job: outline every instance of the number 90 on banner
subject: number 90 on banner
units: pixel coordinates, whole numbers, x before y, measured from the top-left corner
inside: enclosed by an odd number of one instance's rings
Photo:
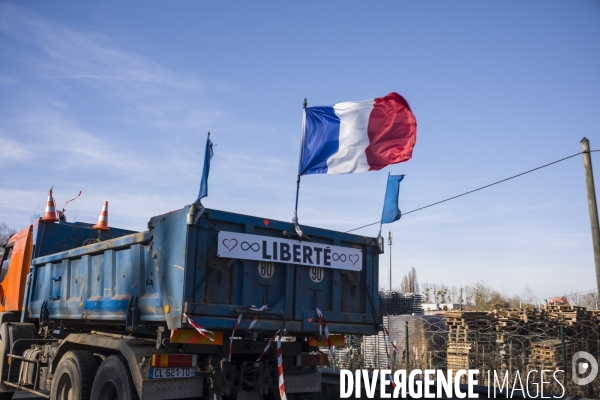
[[[274,263],[272,262],[261,261],[258,265],[258,270],[261,277],[267,279],[271,278],[274,275],[275,269]]]
[[[321,282],[324,276],[324,272],[323,268],[314,266],[309,268],[309,273],[310,278],[313,282],[317,283]]]

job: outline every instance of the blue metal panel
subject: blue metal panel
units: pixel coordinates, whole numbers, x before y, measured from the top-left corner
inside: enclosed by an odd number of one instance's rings
[[[190,240],[198,242],[193,253],[195,259],[188,258],[188,265],[194,265],[194,278],[188,277],[188,289],[186,293],[187,309],[203,327],[211,329],[226,329],[227,321],[232,328],[236,316],[243,307],[260,306],[267,302],[270,310],[260,315],[256,330],[286,327],[290,333],[314,333],[319,331],[316,322],[316,306],[323,312],[327,321],[342,333],[348,332],[375,333],[381,318],[377,315],[377,291],[378,259],[375,239],[303,226],[304,231],[315,242],[363,249],[363,271],[357,272],[324,269],[320,283],[310,280],[310,267],[275,262],[275,274],[267,279],[259,275],[259,262],[255,261],[230,259],[216,256],[218,231],[228,231],[284,238],[283,231],[294,232],[292,224],[214,210],[207,210],[196,226],[190,226]],[[241,332],[248,327],[253,313],[240,324]]]
[[[42,310],[42,305],[46,302],[50,319],[80,319],[106,321],[123,324],[126,318],[128,305],[132,296],[140,296],[140,280],[146,274],[145,267],[152,263],[140,262],[139,254],[150,245],[150,232],[143,232],[106,241],[95,244],[37,258],[32,261],[32,280],[29,305],[27,307],[30,317],[39,318]],[[140,303],[148,313],[149,320],[164,321],[164,315],[155,319],[155,311],[160,302],[144,298]],[[53,237],[49,242],[59,240]],[[134,267],[132,259],[137,260]],[[77,230],[81,227],[71,227]]]
[[[155,281],[158,285],[165,320],[170,330],[181,327],[183,308],[183,294],[185,290],[185,279],[187,244],[187,216],[190,205],[180,210],[152,218],[150,223],[152,239],[150,246],[154,263],[153,267],[156,273]]]
[[[292,334],[318,334],[316,307],[323,311],[333,333],[376,333],[380,318],[377,314],[378,257],[375,239],[309,227],[302,228],[315,242],[363,249],[363,271],[355,272],[324,268],[320,281],[311,279],[311,268],[287,263],[275,263],[272,276],[261,276],[260,262],[217,257],[218,231],[228,231],[283,238],[284,231],[293,232],[293,224],[207,209],[197,223],[192,225],[194,208],[188,207],[152,218],[149,223],[149,231],[122,236],[85,247],[75,247],[53,254],[46,253],[49,249],[76,244],[91,228],[74,224],[44,224],[38,231],[39,252],[46,254],[33,260],[30,301],[27,308],[31,317],[38,318],[46,301],[50,319],[79,319],[124,325],[131,299],[136,296],[140,322],[146,325],[166,324],[170,330],[182,327],[184,309],[207,329],[231,330],[238,314],[246,308],[267,305],[269,309],[261,314],[254,331],[263,332],[284,327]],[[241,323],[238,333],[245,334],[253,315],[252,311]]]
[[[39,220],[33,224],[37,227],[34,240],[35,246],[33,256],[34,258],[70,250],[82,246],[85,241],[89,239],[97,238],[99,232],[91,228],[93,224],[87,224],[79,222],[74,223],[64,222],[60,222],[50,223]],[[101,232],[101,237],[103,240],[120,237],[132,234],[137,232],[111,227],[109,232]]]

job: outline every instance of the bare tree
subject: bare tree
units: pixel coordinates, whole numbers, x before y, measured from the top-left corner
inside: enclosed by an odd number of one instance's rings
[[[4,248],[10,237],[16,233],[16,231],[8,226],[4,222],[0,222],[0,259],[1,259],[4,253]]]
[[[423,293],[422,291],[423,297],[424,304],[425,303],[429,303],[431,302],[431,298],[432,290],[431,285],[428,283],[426,282],[422,285],[423,289]]]
[[[448,292],[447,299],[449,303],[458,303],[460,302],[459,300],[460,296],[459,294],[460,290],[457,286],[453,286],[448,289]]]
[[[535,294],[527,282],[523,290],[522,299],[525,303],[532,304],[534,299],[535,299]]]
[[[438,304],[439,303],[445,303],[447,302],[447,298],[446,298],[448,291],[448,289],[446,285],[441,285],[439,289],[437,291],[437,295],[436,295]]]
[[[580,293],[574,292],[565,296],[567,299],[570,305],[586,307],[589,310],[597,310],[599,305],[598,296],[598,292],[594,290],[590,292]]]
[[[465,284],[465,293],[466,303],[470,305],[471,305],[475,304],[475,300],[476,294],[475,285],[471,284],[467,284],[466,286]]]
[[[422,284],[423,292],[423,301],[426,303],[457,303],[462,305],[467,309],[476,310],[489,311],[495,308],[503,308],[508,307],[512,308],[527,307],[528,304],[532,304],[535,299],[535,295],[529,285],[525,286],[522,293],[510,296],[503,292],[495,289],[485,282],[448,287],[447,285],[426,282]],[[600,304],[596,291],[584,294],[576,294],[567,295],[569,302],[576,305],[584,305],[590,309],[596,309],[596,303]],[[406,285],[409,288],[409,274],[403,278],[403,289]]]
[[[416,271],[414,267],[412,267],[408,274],[404,276],[402,281],[401,288],[401,292],[406,293],[420,293],[417,277]]]

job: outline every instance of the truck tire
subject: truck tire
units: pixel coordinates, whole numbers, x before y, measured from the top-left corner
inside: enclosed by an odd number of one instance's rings
[[[105,359],[100,366],[97,372],[93,385],[91,395],[91,400],[139,400],[137,393],[126,359],[120,355],[113,355]]]
[[[51,387],[50,399],[55,400],[89,400],[95,375],[98,367],[95,357],[90,352],[82,350],[70,351],[64,354],[59,363],[54,374]]]

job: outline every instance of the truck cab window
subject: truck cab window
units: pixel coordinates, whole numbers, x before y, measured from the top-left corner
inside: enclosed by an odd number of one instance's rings
[[[1,265],[0,276],[0,282],[4,282],[3,281],[8,271],[11,255],[12,257],[13,246],[14,242],[13,242],[6,245],[2,259]]]

